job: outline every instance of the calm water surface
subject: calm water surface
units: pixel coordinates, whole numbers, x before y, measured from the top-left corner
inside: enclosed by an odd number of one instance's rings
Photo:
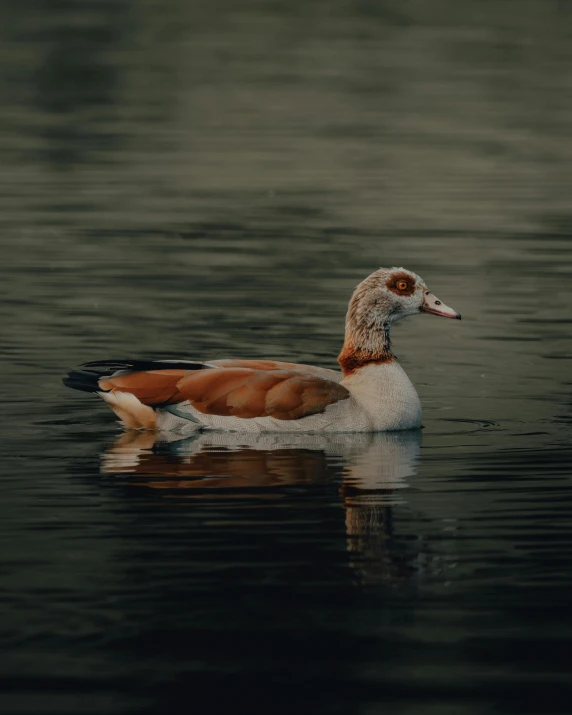
[[[294,712],[434,715],[571,712],[572,578],[572,360],[571,343],[572,15],[566,5],[550,0],[475,2],[217,2],[89,1],[3,5],[0,140],[0,305],[3,414],[1,532],[2,712],[7,714],[168,713],[184,710]],[[341,344],[345,309],[354,284],[380,265],[403,265],[421,274],[438,297],[464,314],[461,324],[421,315],[396,327],[394,345],[425,406],[423,431],[408,434],[245,437],[215,434],[165,443],[141,433],[122,433],[105,404],[62,387],[60,377],[71,366],[90,359],[130,357],[272,357],[333,367]]]

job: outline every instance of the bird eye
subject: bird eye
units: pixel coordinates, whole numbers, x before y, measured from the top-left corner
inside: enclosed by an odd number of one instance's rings
[[[407,289],[408,287],[408,285],[406,281],[405,280],[401,280],[396,283],[396,285],[397,289],[403,291]]]

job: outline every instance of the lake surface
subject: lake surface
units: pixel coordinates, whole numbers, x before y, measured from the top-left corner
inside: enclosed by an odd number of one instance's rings
[[[2,431],[1,572],[1,711],[7,715],[172,713],[177,711],[450,715],[571,713],[572,579],[572,299],[572,92],[572,12],[555,1],[264,2],[98,1],[36,2],[3,5],[0,152]],[[379,266],[402,265],[420,274],[438,297],[464,315],[461,323],[423,316],[405,321],[394,330],[394,347],[424,403],[424,428],[420,433],[241,437],[213,433],[165,443],[146,433],[123,433],[103,402],[64,388],[59,379],[71,367],[87,360],[133,357],[268,357],[335,367],[348,299],[356,283]]]

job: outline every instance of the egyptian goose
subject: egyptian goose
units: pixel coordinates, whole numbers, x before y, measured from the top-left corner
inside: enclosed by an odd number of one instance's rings
[[[421,426],[421,404],[415,388],[391,351],[390,332],[392,324],[405,317],[423,312],[459,320],[461,315],[437,299],[418,275],[402,268],[380,268],[360,283],[353,293],[346,316],[345,341],[338,359],[342,372],[313,366],[268,360],[240,360],[226,359],[207,362],[164,360],[105,361],[85,363],[67,375],[63,381],[69,387],[95,393],[105,400],[126,427],[176,432],[205,429],[245,432],[364,432],[414,429]]]

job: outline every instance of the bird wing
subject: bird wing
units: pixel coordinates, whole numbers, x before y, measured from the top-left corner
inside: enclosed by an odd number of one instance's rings
[[[128,392],[134,395],[142,403],[148,405],[173,404],[185,401],[187,399],[178,388],[178,382],[189,373],[181,369],[166,369],[164,370],[146,370],[131,372],[123,372],[100,378],[97,384],[101,390],[110,391]]]
[[[245,418],[268,417],[284,420],[296,419],[323,412],[327,406],[350,397],[347,389],[337,383],[342,375],[336,371],[310,366],[266,360],[220,360],[207,363],[189,363],[190,370],[183,362],[172,368],[166,362],[154,363],[150,361],[140,364],[150,369],[134,369],[127,363],[111,363],[110,374],[89,373],[96,387],[89,384],[90,389],[132,393],[143,405],[158,406],[189,401],[198,411],[207,414]],[[79,370],[76,374],[84,380],[85,370]],[[82,368],[93,367],[96,363],[82,365]]]
[[[259,370],[288,370],[307,375],[321,377],[336,382],[340,382],[343,378],[341,371],[310,365],[270,360],[236,359],[222,359],[209,362],[209,365],[226,368],[237,367],[244,367]]]
[[[323,412],[327,406],[349,397],[348,390],[335,382],[311,375],[305,375],[296,370],[276,369],[255,369],[247,367],[229,367],[221,370],[216,369],[187,373],[179,382],[177,387],[181,394],[199,411],[206,414],[246,418],[271,417],[282,420],[293,420]]]

